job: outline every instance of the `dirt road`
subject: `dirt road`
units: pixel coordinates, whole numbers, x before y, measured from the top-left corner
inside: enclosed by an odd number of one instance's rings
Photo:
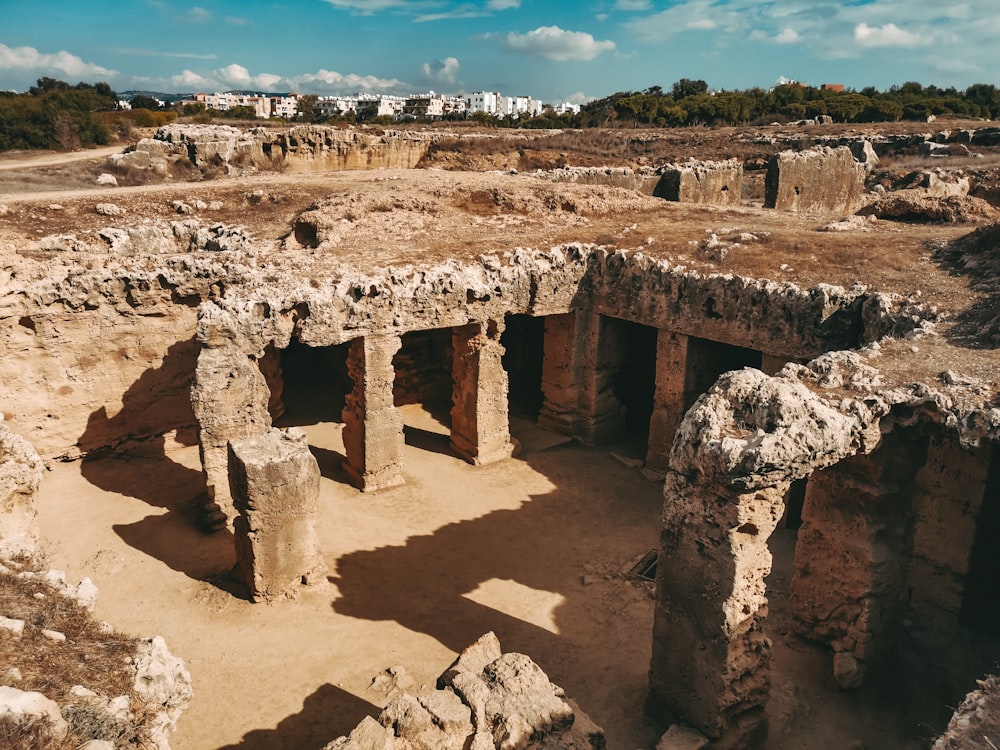
[[[70,152],[44,152],[38,153],[22,152],[10,159],[0,158],[0,171],[55,166],[67,163],[90,160],[102,160],[124,149],[120,145]]]

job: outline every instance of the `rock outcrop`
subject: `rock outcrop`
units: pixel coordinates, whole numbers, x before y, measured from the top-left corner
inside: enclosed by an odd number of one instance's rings
[[[930,750],[992,750],[1000,745],[1000,677],[990,676],[979,682],[979,689],[969,693],[956,710],[944,733],[935,742]]]
[[[851,149],[846,147],[831,148],[821,147],[805,151],[784,151],[770,158],[765,183],[765,207],[800,213],[847,214],[855,212],[862,203],[866,173],[866,167],[855,159]]]
[[[606,744],[603,731],[577,707],[565,698],[562,689],[552,684],[538,666],[527,656],[513,653],[503,654],[496,636],[490,632],[466,649],[438,680],[437,690],[414,696],[404,693],[393,700],[376,719],[366,718],[349,735],[332,741],[324,750],[488,750],[603,750]]]
[[[34,554],[38,544],[37,507],[35,496],[43,476],[43,463],[31,445],[24,439],[9,430],[0,415],[0,558]]]
[[[845,688],[862,683],[866,665],[890,647],[904,585],[918,606],[925,596],[936,608],[944,601],[916,558],[908,565],[909,546],[942,568],[945,558],[919,535],[935,533],[927,526],[908,543],[900,514],[911,496],[919,512],[937,517],[930,504],[942,502],[927,488],[940,479],[913,477],[922,459],[919,434],[906,431],[916,423],[951,433],[955,451],[1000,437],[1000,409],[990,406],[987,391],[971,385],[932,389],[923,384],[889,389],[858,353],[841,352],[824,355],[805,366],[789,364],[774,378],[749,369],[727,373],[687,412],[677,432],[665,485],[664,523],[658,568],[651,683],[654,698],[725,747],[753,747],[765,735],[770,643],[762,630],[767,611],[764,580],[771,567],[766,541],[784,512],[784,499],[792,481],[811,475],[796,552],[796,575],[792,585],[792,611],[806,636],[829,643],[836,654],[835,675]],[[965,496],[983,495],[986,479],[981,475]],[[965,536],[957,546],[968,551],[972,539]]]
[[[665,165],[661,170],[662,174],[653,192],[654,196],[667,200],[685,203],[708,204],[724,206],[739,205],[742,197],[743,163],[737,159],[716,162],[692,160],[686,163]]]

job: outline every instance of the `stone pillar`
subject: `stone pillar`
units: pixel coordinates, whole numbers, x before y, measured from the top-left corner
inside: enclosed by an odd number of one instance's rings
[[[652,707],[663,710],[667,716],[695,726],[714,741],[713,748],[741,748],[761,746],[767,732],[766,704],[769,692],[770,642],[761,629],[768,610],[764,580],[772,564],[767,542],[783,512],[783,498],[788,483],[744,494],[729,486],[713,484],[703,485],[671,471],[665,481],[664,523],[658,560],[650,682]]]
[[[462,458],[476,465],[490,464],[510,457],[513,447],[510,441],[508,407],[508,378],[502,363],[504,348],[499,342],[504,323],[490,320],[485,323],[476,323],[454,328],[452,333],[453,353],[452,367],[453,397],[451,436],[451,446]]]
[[[933,627],[942,632],[953,633],[958,626],[981,509],[986,491],[992,446],[986,442],[976,448],[963,447],[954,436],[940,436],[930,440],[926,462],[917,474],[914,498],[914,518],[913,547],[906,585],[913,614],[923,625]]]
[[[896,628],[909,556],[908,530],[915,475],[926,455],[926,440],[889,432],[874,453],[855,455],[809,476],[796,549],[794,578],[791,583],[790,611],[797,623],[797,630],[810,639],[829,642],[834,651],[834,675],[841,686],[848,689],[863,684],[867,664],[891,646]]]
[[[207,487],[207,501],[202,511],[206,528],[219,529],[235,518],[236,512],[230,491],[228,473],[228,443],[233,440],[241,440],[266,433],[272,425],[268,407],[271,394],[261,370],[253,359],[235,347],[226,345],[204,347],[199,354],[191,396],[193,411],[198,423],[199,449]]]
[[[663,477],[669,468],[669,458],[676,431],[684,412],[684,390],[688,339],[687,335],[660,330],[657,339],[656,375],[653,410],[650,422],[645,471]]]
[[[404,483],[402,473],[404,437],[402,416],[394,406],[393,395],[394,372],[392,358],[402,345],[399,336],[364,336],[351,341],[347,361],[348,375],[353,383],[353,390],[346,396],[343,414],[343,435],[346,457],[343,467],[350,480],[366,493]]]
[[[306,434],[301,429],[271,430],[267,434],[229,443],[229,479],[235,506],[239,513],[234,523],[237,564],[248,587],[253,601],[273,601],[289,594],[301,583],[311,583],[326,570],[315,529],[318,512],[320,473],[317,462],[309,450]]]
[[[614,378],[623,366],[627,343],[625,333],[617,331],[621,323],[588,310],[546,317],[542,381],[544,401],[538,422],[540,427],[571,436],[588,445],[595,445],[610,442],[621,437],[625,431],[625,407],[614,395]]]

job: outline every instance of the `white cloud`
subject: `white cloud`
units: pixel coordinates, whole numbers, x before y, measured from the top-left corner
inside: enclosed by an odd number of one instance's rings
[[[585,95],[583,92],[576,92],[566,97],[564,97],[562,101],[572,104],[578,104],[582,105],[594,100],[595,97]]]
[[[624,11],[643,11],[651,9],[652,6],[650,0],[616,0],[615,7],[617,10]]]
[[[774,41],[779,44],[791,44],[799,41],[800,37],[797,31],[787,27],[774,37]]]
[[[521,0],[489,0],[487,4],[487,8],[492,11],[500,11],[510,9],[515,9],[519,8],[521,4]]]
[[[354,74],[343,75],[337,72],[321,69],[315,73],[300,75],[287,79],[291,89],[309,93],[334,94],[344,94],[362,91],[363,92],[403,93],[408,88],[403,82],[397,79],[381,79],[374,76],[365,76]]]
[[[209,81],[200,75],[189,70],[185,70],[180,74],[172,76],[169,80],[171,87],[176,91],[182,91],[193,88],[197,88],[201,89],[208,88]]]
[[[240,17],[231,16],[227,16],[225,19],[226,22],[232,25],[239,26],[247,26],[252,25],[252,22],[248,19]]]
[[[183,17],[185,21],[196,23],[207,23],[212,20],[212,16],[211,12],[203,8],[196,6],[189,8]]]
[[[325,0],[330,4],[336,8],[352,11],[360,15],[371,15],[379,11],[398,8],[405,8],[407,4],[406,0]]]
[[[206,54],[177,52],[158,51],[141,48],[113,48],[112,51],[119,54],[142,56],[170,58],[213,60],[217,59],[217,55],[213,53]]]
[[[449,57],[442,60],[437,60],[430,63],[424,63],[421,68],[422,76],[428,80],[454,85],[457,80],[457,76],[461,66],[459,60],[454,57]]]
[[[915,47],[930,43],[930,39],[925,39],[920,35],[900,29],[896,24],[891,22],[879,27],[871,27],[865,23],[861,23],[856,26],[854,32],[855,41],[859,44],[866,47]]]
[[[79,57],[64,50],[56,53],[41,53],[33,47],[22,47],[12,48],[0,43],[0,69],[32,70],[53,72],[57,71],[76,78],[89,77],[109,77],[117,75],[117,72],[92,63],[86,62]]]
[[[590,61],[606,51],[614,50],[616,45],[612,40],[598,41],[589,33],[564,30],[556,26],[544,26],[523,34],[512,32],[501,38],[503,44],[511,50],[555,61]]]

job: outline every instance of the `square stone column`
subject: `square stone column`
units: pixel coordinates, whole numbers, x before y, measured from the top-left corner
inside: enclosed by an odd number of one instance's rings
[[[353,384],[353,390],[346,396],[343,414],[343,434],[346,456],[343,468],[351,482],[366,493],[401,484],[405,481],[402,474],[404,437],[402,416],[394,406],[393,387],[395,376],[392,359],[401,346],[401,340],[397,335],[363,337],[351,341],[347,361],[348,374]]]
[[[510,441],[508,407],[508,378],[502,363],[504,349],[499,340],[504,327],[502,322],[490,320],[453,328],[453,397],[451,437],[451,446],[462,458],[476,465],[490,464],[510,457],[513,447]]]
[[[664,490],[664,521],[658,559],[650,681],[650,710],[663,712],[663,717],[693,725],[714,741],[712,748],[760,748],[767,733],[766,703],[769,697],[771,644],[763,629],[768,607],[764,580],[771,570],[771,556],[766,543],[783,513],[782,499],[788,484],[743,493],[729,486],[714,484],[703,485],[673,471],[667,474]]]
[[[540,427],[571,436],[588,445],[595,445],[614,441],[624,435],[626,414],[624,405],[614,394],[615,378],[624,365],[628,342],[620,321],[589,311],[577,311],[573,313],[546,317],[542,382],[544,401],[537,423]]]
[[[234,523],[237,563],[254,601],[273,601],[289,595],[300,583],[314,583],[326,570],[315,529],[318,512],[320,473],[316,460],[309,450],[307,438],[303,430],[293,428],[286,430],[271,429],[267,434],[229,443],[229,480],[235,506],[239,514]]]
[[[686,371],[688,340],[687,335],[660,330],[657,339],[656,372],[653,411],[651,416],[645,470],[662,477],[669,468],[669,458],[676,431],[684,412],[684,391]]]
[[[906,565],[910,555],[909,532],[916,475],[927,455],[927,438],[895,432],[886,435],[874,453],[854,455],[809,476],[795,556],[795,572],[791,583],[789,608],[799,633],[810,639],[829,643],[835,652],[834,675],[843,689],[858,688],[863,682],[867,665],[890,649],[894,641],[905,594]]]

